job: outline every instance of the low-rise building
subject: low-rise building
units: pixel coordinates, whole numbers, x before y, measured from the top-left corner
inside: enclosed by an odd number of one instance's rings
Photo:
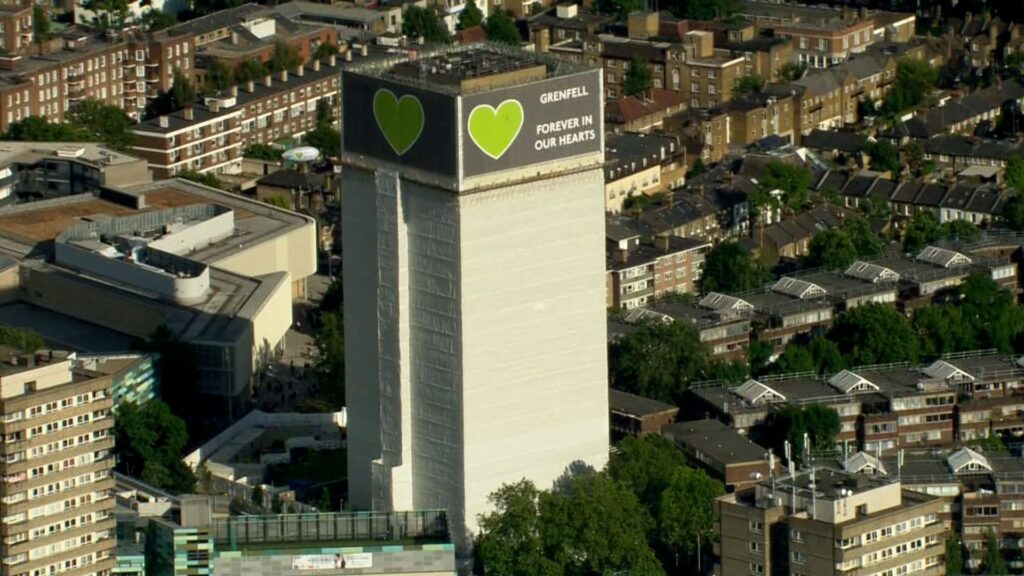
[[[606,137],[605,145],[605,211],[613,214],[621,212],[627,199],[637,195],[648,195],[680,187],[684,184],[685,168],[682,151],[675,138],[659,135],[631,134],[619,134]]]
[[[651,434],[659,434],[667,426],[674,422],[679,411],[678,407],[651,399],[610,388],[609,393],[610,425],[613,442],[628,436],[641,437]]]
[[[715,546],[720,558],[721,574],[794,574],[839,575],[855,569],[868,573],[914,573],[929,576],[944,574],[944,552],[948,529],[940,518],[943,499],[906,490],[898,479],[853,475],[830,467],[795,470],[781,477],[760,481],[753,490],[727,495],[717,501],[719,540]]]
[[[768,451],[719,421],[714,419],[706,419],[680,422],[666,426],[663,430],[663,435],[674,442],[687,456],[691,463],[704,469],[713,477],[721,480],[729,491],[741,491],[768,477],[772,460],[768,455]]]
[[[607,282],[608,292],[606,305],[610,308],[632,309],[652,303],[659,298],[674,294],[686,294],[696,292],[706,252],[711,248],[710,243],[695,239],[672,236],[655,236],[648,245],[638,235],[625,238],[609,239],[609,248],[607,268]]]

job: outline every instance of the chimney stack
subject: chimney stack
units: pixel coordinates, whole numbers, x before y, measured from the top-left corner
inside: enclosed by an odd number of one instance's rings
[[[271,87],[272,85],[272,76],[269,74],[264,77],[263,82],[264,86],[267,87]]]
[[[162,128],[168,128],[169,126],[169,118],[165,115],[161,115],[158,119],[159,126]]]
[[[231,34],[231,44],[234,45],[238,45],[240,39],[238,34],[236,31],[232,31]]]
[[[254,80],[250,80],[246,82],[246,90],[249,94],[254,92]]]
[[[301,64],[296,67],[295,74],[298,77],[303,77],[304,75],[304,66]]]
[[[230,87],[229,92],[230,96],[233,97],[237,97],[238,91],[237,85],[234,85]]]
[[[350,47],[345,53],[345,61],[349,61],[348,62],[352,61],[352,50]]]
[[[314,72],[318,72],[320,69],[321,63],[319,59],[314,59],[313,62],[312,67]]]
[[[194,120],[194,114],[193,109],[191,105],[184,106],[183,114],[184,118],[188,120]]]
[[[363,43],[365,44],[361,44],[360,49],[360,54],[363,58],[364,57],[368,56],[368,48],[367,44]]]
[[[287,82],[288,80],[288,71],[286,70],[281,70],[279,76],[280,81],[283,82]]]
[[[614,256],[616,261],[620,263],[624,263],[628,261],[629,253],[629,249],[624,249],[618,248],[614,250]]]
[[[219,113],[220,104],[219,100],[215,99],[211,99],[208,104],[209,109],[213,113]]]
[[[670,236],[666,235],[654,236],[654,242],[655,248],[664,252],[668,253],[670,249]]]

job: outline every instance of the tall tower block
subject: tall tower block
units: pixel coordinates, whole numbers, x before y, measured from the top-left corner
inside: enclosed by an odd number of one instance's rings
[[[343,72],[343,232],[350,501],[355,507],[380,510],[447,509],[456,543],[464,546],[488,507],[487,496],[503,484],[526,478],[545,489],[576,460],[601,468],[608,457],[608,425],[604,263],[603,106],[601,73],[523,52],[476,46],[372,64]]]

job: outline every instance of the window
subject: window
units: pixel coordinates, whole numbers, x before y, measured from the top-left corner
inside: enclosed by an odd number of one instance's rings
[[[818,49],[821,51],[826,51],[827,49],[827,41],[824,39],[819,39],[818,44]]]
[[[763,530],[764,525],[763,522],[757,521],[749,521],[749,528],[750,532],[761,533]]]
[[[750,542],[749,545],[749,549],[751,553],[760,553],[762,549],[760,543],[758,542]]]
[[[752,563],[750,566],[750,574],[755,575],[764,575],[764,566],[760,564],[756,564]]]
[[[792,554],[792,559],[794,563],[806,563],[806,556],[804,552],[800,551],[794,551]]]
[[[792,541],[797,542],[804,542],[804,537],[802,531],[796,530],[791,530],[791,537]]]

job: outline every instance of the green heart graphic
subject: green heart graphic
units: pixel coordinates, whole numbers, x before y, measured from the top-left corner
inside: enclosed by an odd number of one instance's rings
[[[517,137],[522,127],[524,118],[523,109],[519,101],[510,99],[502,102],[496,109],[489,105],[477,105],[470,113],[468,124],[468,131],[473,142],[486,154],[497,161],[506,152]]]
[[[422,133],[424,124],[424,113],[423,108],[418,98],[412,95],[403,95],[400,99],[390,90],[381,88],[375,94],[373,103],[374,115],[378,126],[388,143],[397,155],[402,155],[414,145]]]

